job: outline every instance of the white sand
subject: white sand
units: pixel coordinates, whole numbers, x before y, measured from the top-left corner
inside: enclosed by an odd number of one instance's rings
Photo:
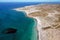
[[[37,20],[37,30],[39,33],[38,32],[39,40],[41,40],[40,34],[41,36],[40,31],[41,27],[40,29],[41,22],[40,19],[37,17],[31,17],[34,18]],[[14,9],[12,10],[21,11],[26,12],[27,16],[30,16],[27,14],[31,14],[29,13],[40,11],[38,10],[33,9],[29,10],[20,10],[20,8],[16,8],[18,9]]]

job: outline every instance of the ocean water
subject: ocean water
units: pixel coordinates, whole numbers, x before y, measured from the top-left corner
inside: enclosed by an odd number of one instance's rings
[[[37,2],[32,3],[34,2],[21,3],[16,3],[18,2],[14,3],[8,3],[4,2],[6,3],[0,3],[0,40],[37,40],[37,34],[36,25],[36,21],[32,18],[27,17],[25,12],[19,12],[14,10],[10,10],[12,9],[22,7],[31,5],[42,4],[42,3],[42,2],[37,3]],[[10,29],[10,31],[6,30],[10,28],[11,28],[12,28],[16,30],[15,33],[11,33],[11,30],[14,31],[14,30]],[[59,4],[57,1],[56,3],[48,3],[50,4]],[[44,2],[43,1],[43,4],[49,4],[45,2]]]
[[[12,3],[14,2],[11,2],[7,3],[9,2],[1,3],[0,1],[0,10],[5,10],[9,9],[18,8],[26,6],[39,4],[40,3],[34,2],[16,2]]]
[[[26,6],[34,4],[34,3],[24,3],[26,4],[22,3],[0,3],[0,40],[37,40],[37,31],[35,30],[36,28],[36,21],[32,18],[27,17],[25,12],[20,12],[13,10],[11,10],[11,9],[24,6],[28,5]],[[12,33],[7,30],[7,29],[11,28],[18,30],[14,33]],[[35,4],[36,4],[37,3],[35,3]],[[13,31],[13,30],[12,29],[12,31]],[[7,32],[8,32],[8,33],[7,34]]]

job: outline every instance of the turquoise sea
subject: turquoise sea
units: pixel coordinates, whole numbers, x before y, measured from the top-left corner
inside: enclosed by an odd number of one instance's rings
[[[4,2],[6,3],[0,3],[0,40],[37,40],[37,36],[36,23],[35,19],[27,17],[26,13],[24,12],[20,12],[13,10],[10,9],[18,8],[30,5],[39,4],[37,3],[29,3],[31,2],[27,3],[8,3]]]
[[[36,27],[36,24],[33,18],[31,18],[27,17],[25,12],[20,12],[13,10],[1,10],[0,13],[0,40],[37,40],[36,29],[35,31]],[[6,31],[9,31],[6,29],[8,29],[11,28],[18,30],[14,33],[8,33],[7,35]]]

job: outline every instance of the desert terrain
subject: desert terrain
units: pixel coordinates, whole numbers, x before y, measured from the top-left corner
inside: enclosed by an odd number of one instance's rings
[[[26,12],[27,16],[30,17],[35,18],[37,21],[37,28],[36,26],[38,33],[38,38],[39,36],[38,40],[60,40],[60,4],[39,4],[35,5],[27,6],[21,8],[17,8],[13,10],[19,11],[23,11]]]

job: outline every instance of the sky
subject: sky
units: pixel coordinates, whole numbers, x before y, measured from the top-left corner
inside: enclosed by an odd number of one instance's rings
[[[0,2],[60,2],[60,0],[0,0]]]

